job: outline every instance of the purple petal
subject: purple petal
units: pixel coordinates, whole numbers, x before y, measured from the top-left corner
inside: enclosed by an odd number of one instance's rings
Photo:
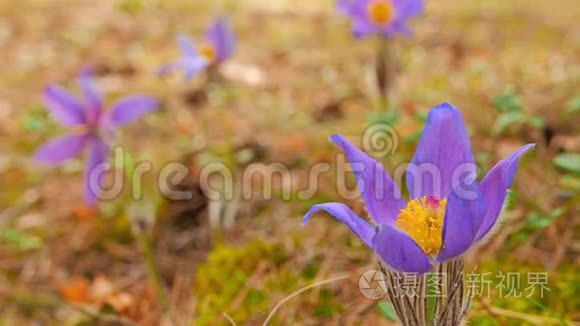
[[[382,34],[385,36],[390,37],[397,34],[401,34],[409,37],[413,36],[413,31],[403,22],[393,22],[395,23],[389,25],[382,29]]]
[[[163,65],[158,69],[157,74],[160,76],[164,76],[174,71],[179,69],[183,69],[183,65],[182,60],[176,60],[178,61],[171,62],[167,64]]]
[[[373,24],[363,19],[354,19],[353,24],[353,33],[355,37],[355,38],[360,39],[368,36],[377,32],[379,30]]]
[[[206,37],[214,44],[216,52],[216,58],[218,63],[222,62],[230,57],[233,53],[235,49],[235,36],[233,31],[228,21],[225,17],[218,17],[209,29]]]
[[[87,107],[88,123],[96,123],[99,119],[102,113],[103,109],[103,101],[101,95],[97,91],[94,85],[92,78],[92,67],[84,67],[79,76],[79,84],[81,88],[86,99]]]
[[[161,76],[163,76],[176,70],[180,70],[184,72],[186,80],[190,81],[196,75],[208,67],[209,63],[205,57],[199,56],[195,56],[197,57],[184,58],[168,64],[161,66],[157,73]]]
[[[337,0],[336,3],[337,8],[339,12],[343,14],[348,15],[352,12],[352,8],[355,3],[356,0]]]
[[[443,246],[437,258],[440,263],[450,259],[458,256],[465,252],[472,244],[478,227],[480,225],[485,212],[485,205],[481,194],[478,188],[477,182],[473,181],[468,185],[464,185],[464,188],[454,189],[448,198],[448,202],[444,219],[442,239],[443,237]]]
[[[183,68],[185,72],[185,79],[189,81],[193,79],[193,77],[208,67],[209,63],[206,58],[201,56],[187,59],[183,59]]]
[[[73,126],[87,123],[84,110],[82,103],[77,98],[62,87],[55,85],[50,85],[45,88],[44,95],[44,99],[45,103],[55,119],[65,126]]]
[[[439,198],[445,198],[455,187],[463,185],[466,179],[474,179],[476,174],[476,167],[470,144],[469,138],[464,126],[462,117],[459,111],[450,104],[444,103],[432,109],[414,157],[407,171],[407,186],[412,199],[428,196],[435,196]]]
[[[408,235],[390,225],[381,225],[372,242],[375,252],[384,263],[392,269],[400,272],[421,273],[429,272],[433,266],[429,259],[415,241],[411,239]]]
[[[375,234],[375,229],[367,222],[352,212],[352,210],[342,203],[327,203],[323,204],[313,205],[311,209],[307,213],[304,218],[304,223],[307,223],[314,214],[320,211],[325,211],[346,225],[360,238],[361,238],[366,245],[372,248],[372,240]]]
[[[179,34],[176,39],[177,42],[184,57],[194,57],[199,55],[198,51],[196,49],[193,44],[191,40],[187,35],[183,34]]]
[[[108,114],[108,120],[112,125],[119,126],[124,125],[133,121],[145,113],[158,108],[156,100],[148,96],[129,96],[131,97],[126,97],[118,101],[111,109]]]
[[[480,186],[483,198],[486,204],[486,211],[481,225],[477,231],[475,239],[477,241],[481,240],[493,227],[496,223],[503,207],[507,194],[507,190],[511,187],[517,168],[518,163],[521,156],[533,148],[536,144],[529,144],[522,147],[509,157],[497,163],[487,174],[482,181]]]
[[[35,155],[35,159],[40,162],[53,165],[58,164],[64,161],[79,155],[85,146],[88,138],[86,135],[72,136],[64,136],[47,141],[40,149],[38,149]]]
[[[98,200],[102,187],[102,181],[105,170],[101,164],[106,163],[109,152],[109,147],[101,139],[93,138],[92,141],[85,174],[85,199],[88,204],[95,204]]]
[[[402,22],[408,19],[422,14],[424,10],[424,0],[392,0],[396,11],[397,18],[396,16],[397,21]]]
[[[423,0],[394,0],[395,14],[394,20],[388,24],[380,25],[374,24],[369,17],[368,8],[372,0],[338,0],[337,5],[339,11],[344,14],[348,15],[353,21],[353,31],[356,38],[362,38],[372,34],[378,33],[386,37],[391,37],[397,34],[403,34],[409,36],[413,35],[405,22],[410,18],[418,15],[423,12]]]
[[[377,224],[393,223],[396,219],[401,209],[406,207],[398,188],[380,163],[376,161],[350,143],[340,135],[336,134],[330,138],[334,143],[341,147],[344,152],[354,171],[358,187],[368,211]]]

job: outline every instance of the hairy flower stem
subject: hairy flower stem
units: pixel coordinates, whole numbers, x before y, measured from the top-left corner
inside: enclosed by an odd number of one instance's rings
[[[420,275],[409,273],[402,273],[391,270],[382,264],[380,266],[385,278],[386,293],[400,321],[403,326],[433,326],[446,325],[453,326],[463,324],[469,308],[471,297],[464,292],[463,259],[457,259],[440,265],[430,273]]]
[[[378,49],[377,52],[375,72],[376,74],[375,78],[379,95],[379,112],[385,112],[389,110],[390,104],[389,94],[392,88],[392,83],[394,79],[394,68],[393,59],[394,59],[392,46],[389,40],[383,37],[378,37],[377,44]]]
[[[154,259],[154,253],[153,244],[151,240],[146,233],[142,232],[135,232],[135,235],[141,249],[142,254],[145,261],[150,280],[154,288],[160,308],[162,312],[166,312],[168,308],[168,293],[158,269]]]

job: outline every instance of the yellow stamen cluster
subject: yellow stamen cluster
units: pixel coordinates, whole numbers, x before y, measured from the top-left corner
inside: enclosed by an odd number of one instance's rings
[[[208,43],[202,46],[201,46],[199,50],[200,54],[208,60],[208,62],[213,63],[217,58],[217,54],[215,48],[212,44]]]
[[[381,25],[385,25],[393,21],[394,15],[394,9],[393,5],[390,0],[377,0],[371,2],[368,7],[368,14],[370,19],[374,24]]]
[[[407,207],[401,211],[395,223],[397,227],[407,233],[423,250],[428,255],[437,255],[442,247],[442,240],[443,222],[447,203],[446,199],[440,200],[433,197],[423,197],[418,199],[412,200],[408,203]]]

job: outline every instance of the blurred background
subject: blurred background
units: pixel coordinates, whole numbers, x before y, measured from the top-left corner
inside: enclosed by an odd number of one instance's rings
[[[489,243],[467,257],[470,267],[492,276],[491,294],[475,298],[469,322],[475,325],[564,325],[580,321],[579,243],[580,135],[580,7],[576,0],[427,1],[425,14],[411,22],[415,37],[394,39],[397,72],[393,114],[374,116],[376,96],[372,81],[376,42],[353,40],[349,20],[337,13],[333,1],[249,0],[204,1],[124,0],[0,1],[0,185],[0,325],[228,325],[230,318],[241,325],[260,325],[277,303],[303,287],[339,276],[347,277],[308,290],[283,303],[270,323],[276,325],[392,324],[394,314],[382,300],[369,300],[358,291],[360,274],[377,268],[373,254],[340,223],[321,214],[303,228],[302,216],[314,202],[340,201],[332,173],[321,174],[315,195],[311,199],[283,198],[283,183],[275,183],[272,198],[263,198],[259,182],[251,199],[226,204],[235,220],[233,226],[212,228],[209,221],[213,213],[196,177],[205,163],[223,160],[237,172],[254,162],[285,164],[295,189],[305,184],[311,165],[322,162],[335,163],[338,151],[327,139],[337,131],[359,144],[362,133],[372,120],[385,119],[397,130],[398,149],[383,160],[389,170],[411,159],[429,108],[447,100],[462,110],[481,173],[525,143],[537,143],[536,151],[522,160],[505,214],[505,224]],[[162,107],[123,129],[118,139],[126,151],[125,161],[114,168],[130,171],[137,162],[150,161],[154,170],[142,182],[146,199],[136,204],[127,186],[120,197],[92,207],[83,203],[83,159],[74,159],[57,168],[38,165],[33,159],[35,150],[46,140],[64,132],[43,106],[42,93],[46,84],[60,84],[78,93],[75,82],[79,70],[92,64],[98,89],[106,94],[108,104],[127,94],[146,93],[159,99]],[[183,32],[198,40],[219,12],[228,16],[238,41],[234,56],[220,67],[218,80],[202,73],[189,83],[178,76],[158,77],[157,68],[180,55],[174,36]],[[170,161],[185,164],[191,172],[177,187],[195,194],[190,201],[171,201],[160,196],[154,185],[158,171]],[[504,273],[548,273],[547,291],[526,296],[526,277],[521,280],[522,297],[500,295],[497,274]],[[365,209],[357,199],[346,202],[362,215]]]

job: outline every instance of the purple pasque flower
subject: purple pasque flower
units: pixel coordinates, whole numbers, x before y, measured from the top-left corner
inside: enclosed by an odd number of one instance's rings
[[[200,52],[213,64],[219,64],[230,58],[233,54],[235,50],[235,36],[232,28],[228,20],[225,17],[221,16],[216,18],[206,33],[205,39],[200,48]]]
[[[212,65],[218,65],[232,56],[235,49],[235,37],[232,29],[226,18],[222,17],[218,17],[212,24],[206,33],[204,40],[196,47],[192,41],[187,35],[183,34],[178,35],[177,41],[182,53],[182,58],[163,66],[160,70],[160,74],[165,74],[175,70],[180,70],[184,71],[186,80],[190,80],[198,73]]]
[[[104,108],[103,98],[96,90],[92,81],[90,69],[86,68],[81,73],[78,80],[84,99],[81,100],[59,85],[50,85],[45,88],[44,95],[44,101],[48,109],[56,120],[70,130],[69,134],[47,141],[37,151],[35,157],[37,161],[53,165],[59,164],[64,161],[79,155],[87,147],[89,151],[85,175],[85,197],[88,204],[96,204],[101,174],[91,177],[91,172],[102,163],[106,162],[110,149],[107,140],[114,136],[115,129],[133,121],[149,111],[157,108],[157,101],[149,96],[139,95],[126,97],[119,100],[105,113]]]
[[[162,66],[159,71],[159,75],[164,75],[176,70],[179,70],[184,72],[185,79],[189,81],[200,72],[207,68],[210,64],[209,60],[197,50],[188,36],[184,34],[179,34],[176,39],[182,53],[182,57],[181,58]]]
[[[350,17],[353,24],[353,30],[355,37],[362,38],[372,34],[378,34],[387,37],[391,37],[397,34],[412,35],[411,29],[406,24],[408,20],[419,15],[423,12],[424,0],[337,0],[337,7],[340,12]]]
[[[510,156],[496,164],[480,182],[475,181],[476,167],[469,140],[460,112],[450,104],[444,103],[432,109],[416,152],[408,168],[406,181],[410,199],[405,203],[396,184],[380,164],[339,135],[332,135],[331,140],[342,148],[354,171],[358,186],[373,224],[367,222],[342,203],[329,203],[314,205],[304,217],[305,224],[317,212],[326,211],[345,224],[374,251],[383,263],[396,271],[418,273],[428,272],[436,265],[459,256],[484,238],[498,223],[498,219],[514,177],[520,157],[532,148],[534,144],[525,145]]]

